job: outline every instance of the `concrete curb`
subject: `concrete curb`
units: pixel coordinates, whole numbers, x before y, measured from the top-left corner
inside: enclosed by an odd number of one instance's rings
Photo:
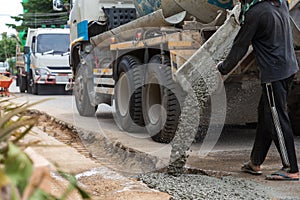
[[[82,155],[75,149],[63,143],[48,135],[37,127],[34,127],[31,133],[24,138],[24,141],[40,141],[38,146],[29,147],[26,151],[31,159],[32,159],[35,167],[35,172],[39,173],[40,169],[42,169],[43,173],[48,173],[48,175],[42,175],[48,180],[41,187],[54,194],[58,195],[67,184],[61,177],[59,177],[56,172],[57,166],[63,171],[74,174],[79,182],[86,191],[90,192],[88,186],[81,182],[81,180],[87,180],[94,177],[92,184],[97,186],[97,183],[105,183],[105,189],[98,194],[94,195],[92,199],[145,199],[163,199],[170,199],[169,195],[149,188],[141,182],[127,178],[116,172],[111,170],[100,163],[97,163],[93,160]],[[71,200],[81,199],[77,194],[72,194]]]
[[[106,154],[107,160],[111,161],[113,158],[115,161],[115,163],[118,163],[119,167],[113,169],[124,173],[132,175],[157,170],[164,166],[165,163],[155,156],[137,150],[127,146],[123,144],[119,141],[108,138],[95,132],[84,130],[80,128],[66,122],[60,120],[44,112],[37,110],[30,110],[31,114],[43,115],[47,117],[50,121],[59,125],[71,131],[80,138],[83,144],[89,152],[91,156],[97,159],[103,160],[103,154]],[[130,172],[124,170],[124,166],[130,166]]]

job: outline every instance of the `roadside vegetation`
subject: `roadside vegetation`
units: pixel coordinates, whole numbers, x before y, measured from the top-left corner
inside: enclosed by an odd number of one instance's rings
[[[82,199],[90,199],[89,195],[78,186],[76,178],[69,174],[60,171],[56,172],[63,178],[67,180],[69,185],[62,193],[59,197],[53,195],[48,192],[41,189],[38,184],[32,184],[31,179],[34,173],[34,169],[33,163],[29,156],[23,151],[29,146],[37,144],[33,143],[24,143],[22,140],[31,130],[35,125],[37,121],[37,117],[30,117],[26,115],[28,108],[42,102],[42,101],[31,104],[26,103],[19,105],[10,102],[9,99],[0,99],[0,194],[1,200],[19,200],[23,199],[42,200],[65,200],[72,192],[76,190]]]

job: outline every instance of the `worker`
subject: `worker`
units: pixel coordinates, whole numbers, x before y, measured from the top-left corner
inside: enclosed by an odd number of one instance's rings
[[[265,159],[272,142],[274,142],[280,155],[283,167],[278,171],[266,176],[266,180],[299,180],[299,173],[294,143],[293,132],[287,110],[287,98],[292,80],[299,67],[298,66],[293,46],[292,32],[290,24],[288,4],[287,0],[241,0],[242,9],[240,17],[241,27],[234,41],[231,49],[225,60],[217,65],[217,69],[222,75],[226,75],[232,70],[248,51],[251,44],[260,70],[260,77],[262,89],[261,97],[258,108],[258,121],[255,139],[250,157],[250,161],[244,164],[241,169],[242,171],[256,175],[262,175],[261,166]]]

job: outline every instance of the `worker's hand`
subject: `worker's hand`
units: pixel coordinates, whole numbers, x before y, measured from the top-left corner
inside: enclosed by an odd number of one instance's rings
[[[223,63],[221,62],[219,62],[215,67],[217,71],[218,75],[219,76],[221,80],[223,80],[223,76],[219,70],[219,65]]]
[[[215,67],[219,72],[218,66],[219,68],[219,65],[223,64],[222,63],[222,61],[221,61],[217,63]]]

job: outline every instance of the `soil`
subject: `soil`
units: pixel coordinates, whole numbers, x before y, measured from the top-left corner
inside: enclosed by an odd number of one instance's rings
[[[107,164],[103,164],[103,159],[99,160],[91,155],[81,140],[76,129],[73,127],[46,114],[32,109],[27,115],[38,117],[38,121],[36,127],[55,139],[72,147],[87,158],[90,159],[96,163],[99,163],[98,168],[93,168],[89,171],[77,174],[75,176],[83,190],[91,195],[92,199],[119,200],[129,200],[133,199],[140,200],[166,200],[170,198],[168,194],[151,189],[141,182],[135,179],[126,177],[108,168],[107,169]],[[103,157],[107,156],[104,152]],[[115,168],[117,168],[118,163],[117,162]]]

